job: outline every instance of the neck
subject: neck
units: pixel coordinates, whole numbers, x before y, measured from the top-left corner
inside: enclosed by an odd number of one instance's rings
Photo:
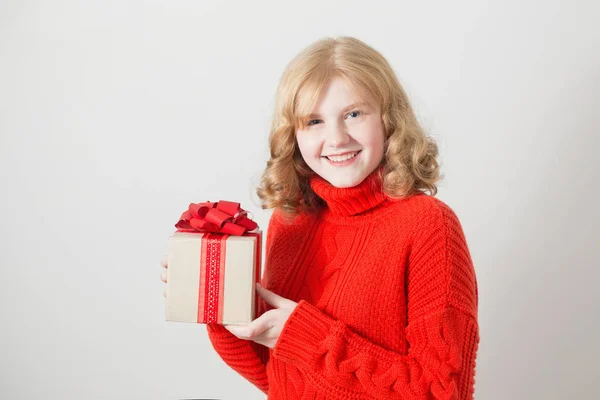
[[[352,216],[360,214],[375,208],[385,202],[387,197],[383,191],[382,182],[382,177],[383,167],[378,167],[360,183],[355,186],[347,188],[337,188],[320,176],[316,175],[310,178],[310,183],[311,187],[316,194],[325,201],[332,214],[343,216]]]

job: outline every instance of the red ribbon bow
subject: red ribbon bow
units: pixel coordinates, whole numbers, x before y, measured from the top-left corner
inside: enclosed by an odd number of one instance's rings
[[[256,222],[247,217],[247,211],[240,207],[240,203],[221,200],[215,203],[211,202],[194,203],[190,203],[188,210],[183,213],[175,227],[182,232],[187,232],[204,231],[241,236],[247,231],[251,231],[258,227]]]

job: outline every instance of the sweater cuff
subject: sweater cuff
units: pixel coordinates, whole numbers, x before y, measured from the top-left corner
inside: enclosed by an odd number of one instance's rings
[[[328,335],[336,323],[336,320],[330,317],[314,306],[303,299],[299,302],[284,325],[275,346],[273,350],[273,356],[289,363],[308,365],[313,361],[318,349],[319,345]]]
[[[223,325],[215,323],[208,323],[207,325],[206,323],[206,328],[209,333],[217,335],[226,335],[226,333],[230,333]]]

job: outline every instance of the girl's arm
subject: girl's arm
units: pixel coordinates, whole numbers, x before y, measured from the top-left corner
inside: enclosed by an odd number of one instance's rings
[[[266,365],[269,359],[269,348],[254,342],[240,339],[228,331],[224,326],[216,324],[207,324],[208,335],[213,347],[225,363],[266,394],[268,393],[268,382],[266,370]]]
[[[241,339],[229,332],[224,326],[217,324],[207,324],[207,330],[209,338],[214,348],[225,363],[266,394],[268,393],[268,382],[266,366],[270,358],[269,348],[252,341]],[[272,217],[267,228],[266,239],[266,250],[268,255],[270,251],[270,247],[275,229]],[[257,317],[263,314],[266,310],[266,305],[263,300],[259,298],[259,313]],[[261,284],[266,288],[270,270],[266,269]]]
[[[477,284],[473,265],[460,223],[450,208],[436,199],[435,209],[418,229],[412,247],[407,274],[408,322],[405,334],[410,347],[407,354],[401,354],[382,347],[353,331],[347,324],[328,315],[304,300],[300,301],[284,326],[272,355],[295,365],[305,371],[307,379],[335,397],[349,397],[357,393],[388,399],[472,399],[474,392],[475,362],[479,341],[479,331],[477,317]]]

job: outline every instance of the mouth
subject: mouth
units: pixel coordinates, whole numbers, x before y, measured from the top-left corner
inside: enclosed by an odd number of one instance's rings
[[[349,152],[337,155],[323,156],[325,158],[331,163],[335,165],[345,165],[350,163],[360,154],[362,150],[358,150],[360,151]]]

